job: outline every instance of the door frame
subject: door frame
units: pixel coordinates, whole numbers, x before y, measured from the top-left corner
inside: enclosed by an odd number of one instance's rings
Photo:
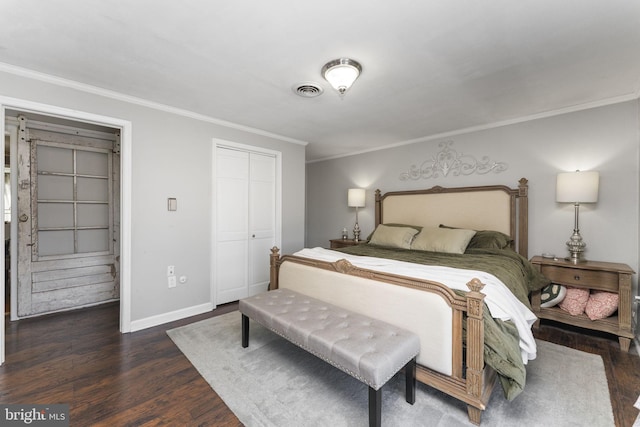
[[[217,240],[216,217],[217,195],[216,191],[217,185],[217,172],[216,168],[217,150],[219,147],[233,149],[267,155],[275,156],[275,231],[274,236],[275,246],[281,247],[282,237],[282,152],[278,151],[216,138],[213,138],[212,150],[211,177],[212,186],[211,209],[211,240],[210,255],[211,264],[210,277],[210,300],[214,309],[217,305],[216,297],[217,291],[216,275],[217,267],[217,261],[216,252]],[[265,254],[266,258],[270,254]]]
[[[16,170],[17,166],[17,155],[18,121],[17,120],[4,129],[5,135],[9,135],[10,151],[10,169],[11,203],[12,208],[11,215],[10,240],[11,244],[10,249],[10,254],[16,254],[18,249],[17,240],[17,212],[15,208],[17,205],[17,174],[11,172]],[[17,313],[17,261],[16,257],[11,257],[10,296],[11,294],[10,309],[10,317],[11,321],[18,320]],[[4,195],[4,186],[1,193]],[[4,196],[1,201],[4,203]],[[4,213],[4,204],[2,207]],[[7,119],[4,124],[6,126]]]
[[[7,109],[51,116],[81,122],[90,123],[120,129],[121,135],[120,174],[120,214],[121,218],[120,241],[121,248],[120,253],[121,262],[120,279],[120,333],[126,333],[131,332],[131,246],[132,156],[132,122],[111,117],[54,106],[10,97],[0,96],[0,134],[3,138],[0,142],[0,152],[4,153],[4,142],[6,113]],[[5,315],[0,317],[0,365],[4,363],[5,357]],[[0,298],[0,306],[4,307],[5,302],[4,289],[6,285],[2,274],[2,290]],[[4,188],[0,185],[0,211],[4,210]],[[0,240],[4,240],[4,227],[0,227]],[[0,268],[4,270],[4,257],[0,257]],[[11,174],[16,173],[12,168]]]

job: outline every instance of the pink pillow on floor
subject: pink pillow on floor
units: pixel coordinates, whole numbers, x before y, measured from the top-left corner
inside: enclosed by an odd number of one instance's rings
[[[585,312],[590,319],[593,320],[602,319],[611,316],[618,309],[619,295],[616,293],[601,291],[593,291],[588,300],[585,308]]]
[[[567,291],[564,299],[559,303],[559,307],[567,312],[572,315],[579,315],[583,313],[586,307],[589,297],[589,289],[577,288],[571,287],[567,287]]]

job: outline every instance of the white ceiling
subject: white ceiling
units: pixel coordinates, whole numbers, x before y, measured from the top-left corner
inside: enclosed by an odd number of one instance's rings
[[[308,144],[307,160],[316,160],[455,133],[459,131],[638,97],[640,90],[640,0],[393,0],[326,0],[319,2],[299,0],[0,0],[0,62],[115,91]],[[350,57],[362,63],[363,73],[342,101],[319,73],[324,63],[339,57]],[[293,84],[314,81],[326,90],[318,98],[302,98],[291,91]]]

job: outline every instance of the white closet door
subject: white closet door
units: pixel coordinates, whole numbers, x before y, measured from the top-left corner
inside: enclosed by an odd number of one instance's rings
[[[274,156],[250,153],[249,226],[251,233],[249,244],[249,295],[253,295],[267,290],[269,281],[269,255],[271,247],[275,245],[275,160]]]
[[[249,153],[217,147],[216,167],[217,173],[216,232],[216,291],[217,295],[216,303],[221,304],[239,299],[247,296],[248,276],[247,264],[248,266],[249,202],[248,188],[249,184]]]
[[[240,150],[218,147],[216,153],[216,168],[217,172],[216,189],[216,269],[216,304],[221,304],[266,291],[268,287],[269,277],[269,249],[275,245],[276,199],[276,161],[274,156]]]

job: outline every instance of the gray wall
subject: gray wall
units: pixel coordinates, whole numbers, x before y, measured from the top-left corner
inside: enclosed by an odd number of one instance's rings
[[[446,138],[336,159],[307,164],[307,246],[327,246],[329,238],[339,238],[343,226],[352,231],[354,220],[354,208],[347,208],[347,189],[353,187],[367,188],[366,207],[360,210],[359,221],[364,237],[374,229],[374,192],[378,187],[382,191],[427,188],[437,185],[448,187],[494,184],[503,184],[515,188],[520,177],[527,177],[530,186],[529,237],[529,254],[554,253],[560,256],[567,255],[565,243],[573,231],[573,205],[556,204],[555,199],[555,181],[557,172],[576,170],[598,170],[600,174],[600,190],[598,204],[582,205],[580,212],[580,231],[587,244],[586,259],[626,263],[638,272],[639,180],[639,105],[638,100],[545,118]],[[508,163],[508,170],[484,175],[455,176],[451,173],[445,177],[407,181],[399,181],[400,174],[437,154],[443,141],[453,141],[452,148],[477,159],[487,156],[493,161]],[[634,276],[634,289],[637,294],[637,276]]]
[[[0,95],[131,121],[133,134],[132,151],[132,302],[131,322],[204,304],[210,302],[211,253],[212,161],[212,137],[261,147],[282,152],[283,177],[282,200],[282,246],[284,252],[291,252],[303,247],[304,232],[305,146],[298,145],[150,108],[49,83],[0,72]],[[175,265],[177,275],[188,275],[188,283],[172,289],[167,287],[166,265]],[[167,197],[177,197],[178,212],[167,212]]]

